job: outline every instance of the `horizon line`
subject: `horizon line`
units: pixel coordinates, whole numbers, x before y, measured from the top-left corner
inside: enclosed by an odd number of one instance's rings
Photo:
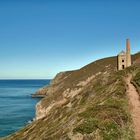
[[[46,79],[42,78],[34,78],[36,79],[30,78],[32,79],[26,78],[11,78],[13,79],[8,78],[4,79],[5,78],[1,79],[0,77],[0,80],[53,80],[49,78]]]

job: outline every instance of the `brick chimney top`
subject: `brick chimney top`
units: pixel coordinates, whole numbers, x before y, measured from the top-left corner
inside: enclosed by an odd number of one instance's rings
[[[126,39],[126,51],[128,52],[129,51],[130,53],[130,39]]]

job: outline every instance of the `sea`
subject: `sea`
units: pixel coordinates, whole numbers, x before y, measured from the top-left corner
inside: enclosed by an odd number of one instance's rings
[[[0,137],[6,136],[20,129],[30,122],[35,116],[35,106],[38,101],[39,103],[40,98],[33,98],[32,99],[31,94],[34,93],[40,88],[50,83],[50,80],[0,80]]]

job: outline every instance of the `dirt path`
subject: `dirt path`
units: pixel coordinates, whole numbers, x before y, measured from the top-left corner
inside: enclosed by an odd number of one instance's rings
[[[134,125],[134,129],[136,140],[140,140],[140,104],[139,95],[136,90],[136,89],[132,83],[131,85],[131,81],[130,83],[132,77],[130,74],[126,80],[127,86],[128,84],[128,89],[127,91],[130,103],[130,108],[131,106],[130,110],[131,112]]]

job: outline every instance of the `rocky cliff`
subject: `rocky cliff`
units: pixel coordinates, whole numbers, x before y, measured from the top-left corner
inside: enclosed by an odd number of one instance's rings
[[[133,74],[133,79],[136,79],[136,75],[140,72],[138,61],[139,63],[140,53],[133,56],[133,61],[134,63],[132,67],[125,69],[127,70],[117,72],[117,57],[112,57],[108,58],[99,60],[88,65],[78,70],[59,73],[52,81],[50,85],[41,89],[36,93],[32,96],[36,96],[40,95],[45,97],[36,105],[36,115],[35,120],[32,124],[28,125],[24,128],[17,132],[3,139],[6,140],[71,140],[91,140],[95,139],[100,140],[128,140],[134,139],[134,135],[131,116],[129,110],[129,106],[128,99],[126,95],[127,86],[123,78],[129,73]],[[138,83],[139,79],[135,80]],[[138,88],[140,84],[137,83]]]

